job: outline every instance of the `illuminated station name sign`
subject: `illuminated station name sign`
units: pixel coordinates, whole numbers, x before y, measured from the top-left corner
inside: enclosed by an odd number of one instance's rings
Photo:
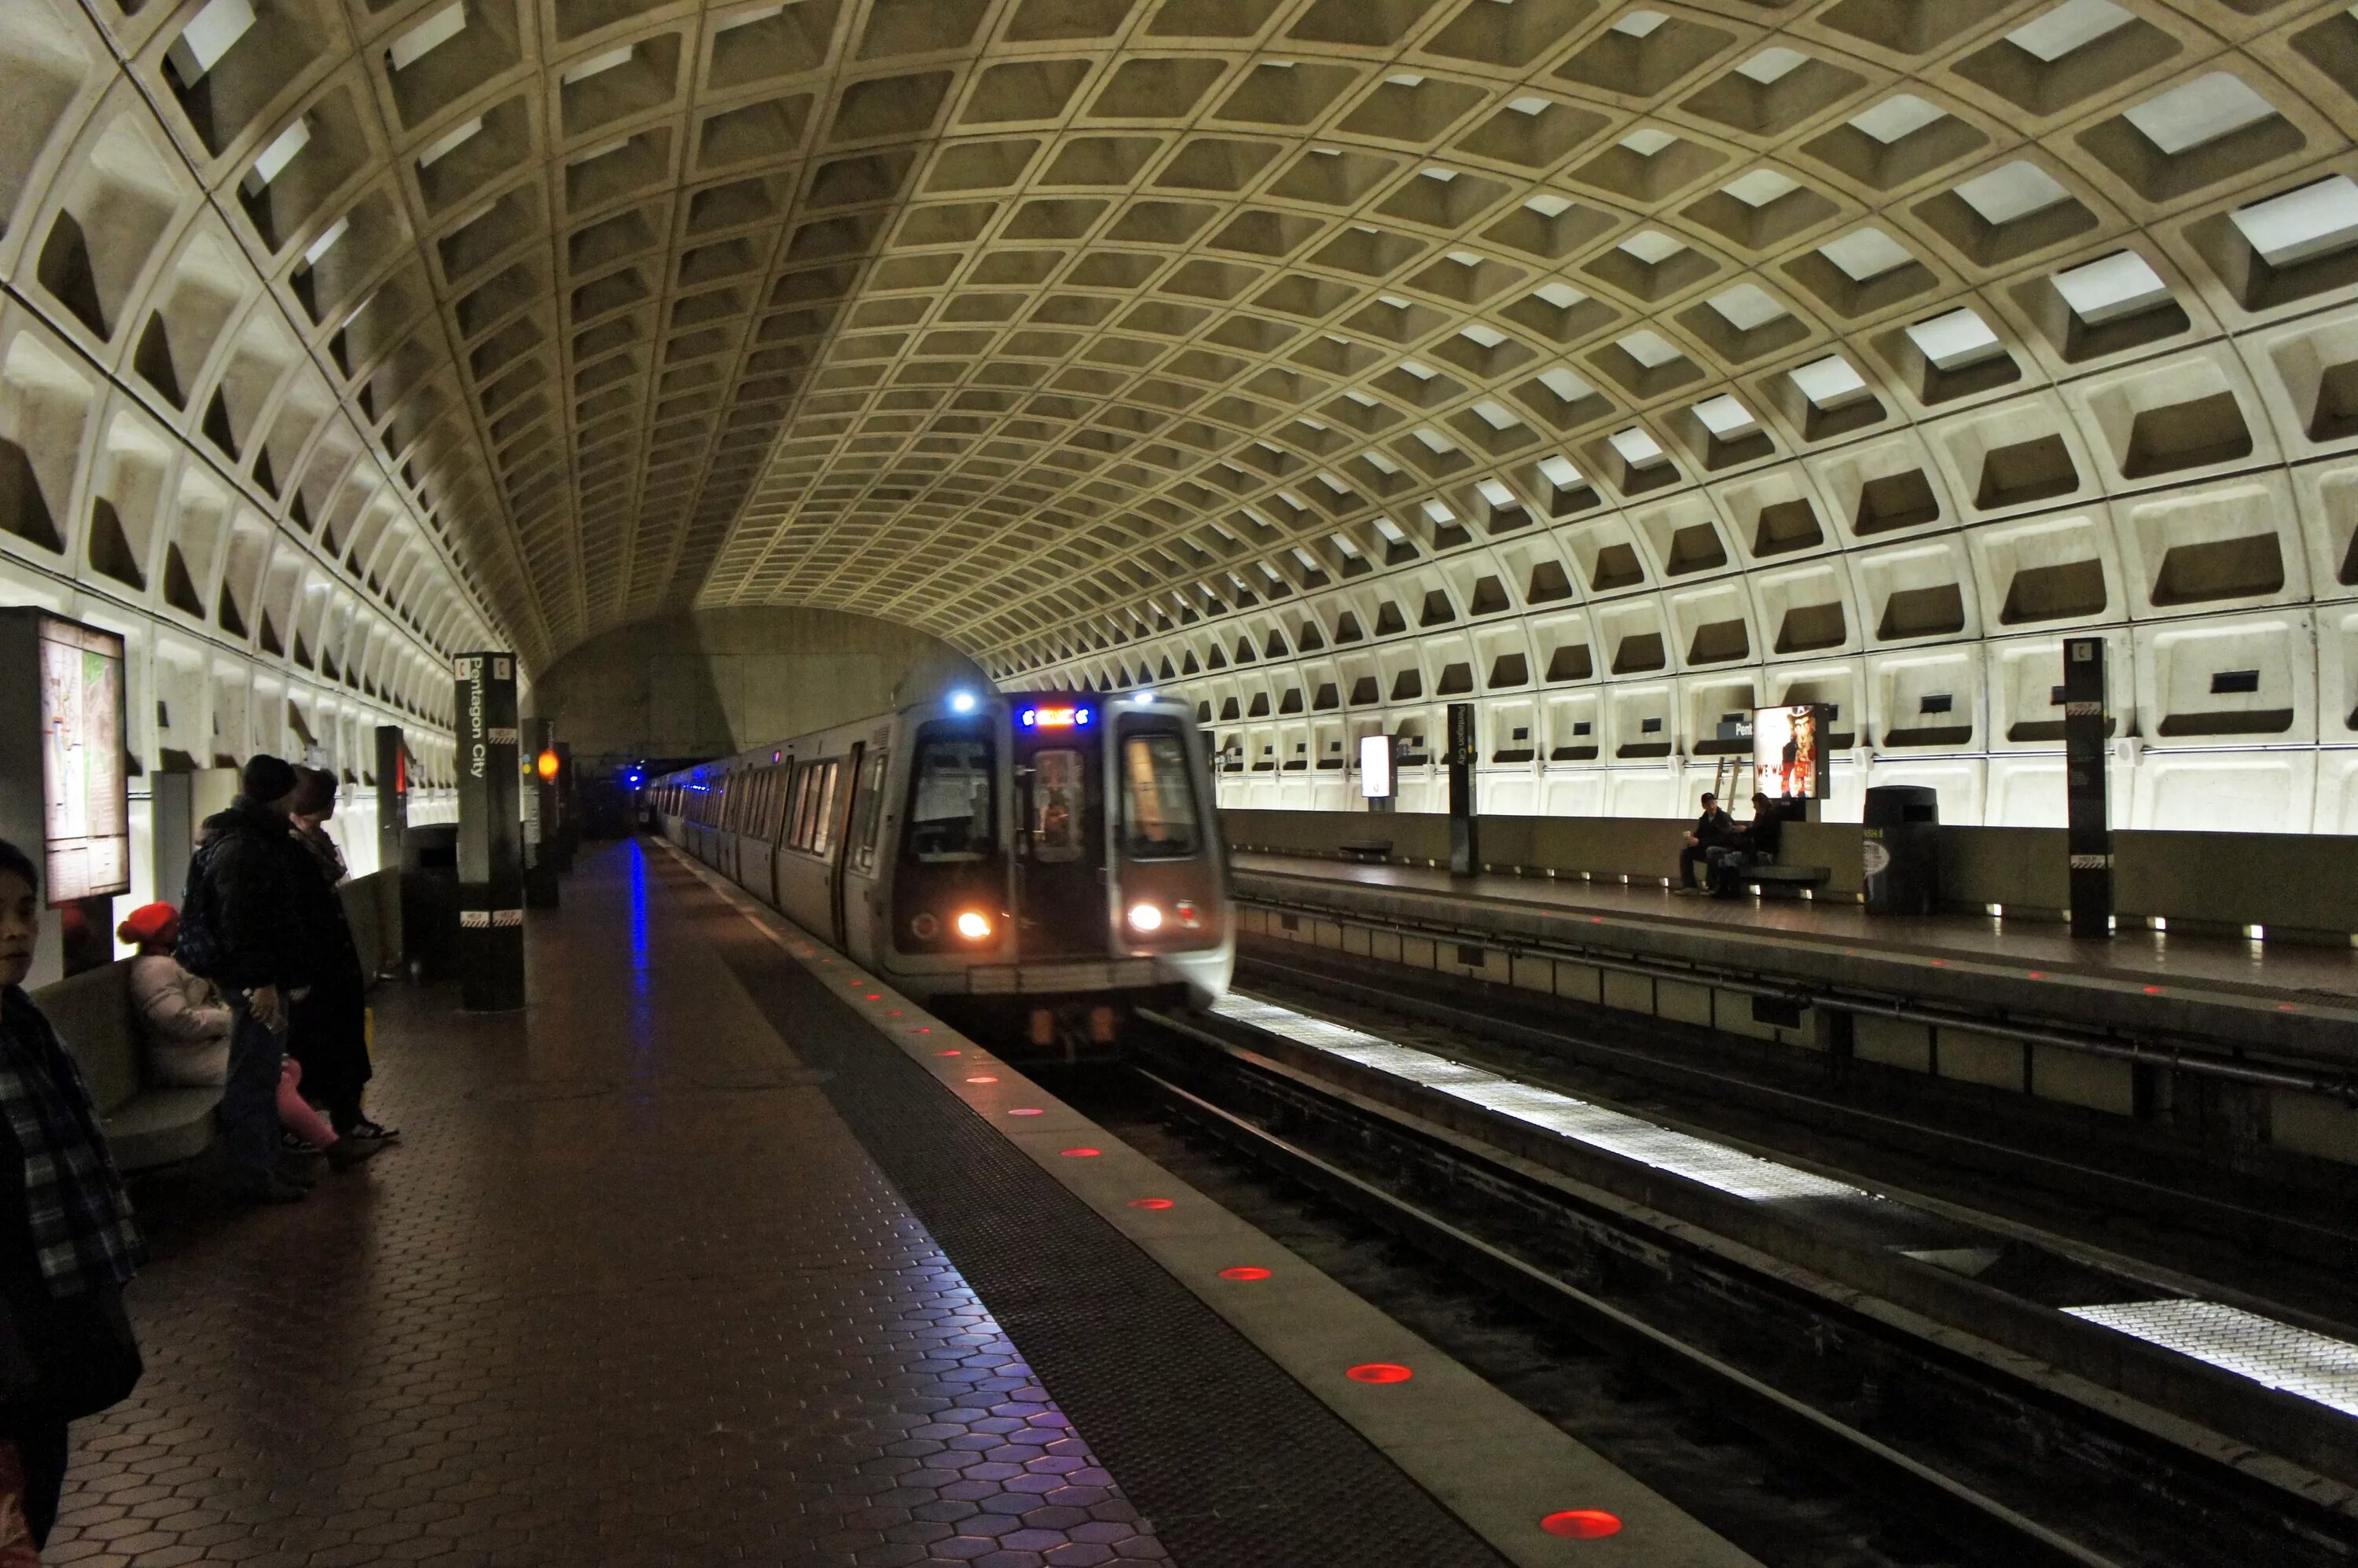
[[[1093,722],[1093,710],[1087,707],[1027,707],[1019,711],[1019,720],[1024,728],[1049,729],[1087,727]]]

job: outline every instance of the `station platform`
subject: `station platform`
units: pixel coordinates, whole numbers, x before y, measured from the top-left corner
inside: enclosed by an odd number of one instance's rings
[[[461,1014],[448,987],[381,989],[373,1114],[404,1131],[400,1144],[283,1209],[221,1208],[165,1175],[139,1195],[157,1255],[130,1294],[150,1369],[131,1400],[77,1427],[64,1512],[47,1561],[92,1568],[168,1568],[196,1562],[331,1568],[370,1563],[916,1565],[1058,1568],[1142,1562],[1294,1568],[1637,1563],[1735,1568],[1752,1561],[1076,1116],[1022,1076],[655,843],[599,847],[526,927],[532,1006],[511,1015]],[[1610,1509],[1628,1528],[1609,1540],[1574,1540],[1541,1525],[1556,1507]],[[1254,1286],[1227,1284],[1219,1262],[1251,1262]]]
[[[1943,914],[1918,917],[1872,915],[1856,903],[1773,895],[1724,899],[1677,895],[1658,881],[1503,874],[1453,876],[1445,869],[1249,851],[1230,856],[1239,897],[1289,915],[1383,922],[1439,935],[1620,957],[1668,968],[1948,1011],[1957,1021],[2082,1030],[2271,1052],[2339,1074],[2358,1065],[2358,947],[2230,939],[2125,928],[2105,941],[2076,941],[2061,924]]]

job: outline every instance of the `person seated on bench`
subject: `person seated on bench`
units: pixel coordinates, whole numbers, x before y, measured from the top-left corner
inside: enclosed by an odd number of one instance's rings
[[[1764,794],[1756,793],[1753,798],[1754,819],[1732,836],[1727,843],[1711,850],[1707,886],[1715,897],[1734,899],[1742,889],[1744,870],[1752,865],[1774,862],[1780,848],[1784,814],[1781,806]]]
[[[173,956],[179,935],[178,914],[168,903],[154,903],[137,908],[118,926],[118,938],[140,950],[131,961],[129,989],[146,1033],[149,1069],[157,1082],[178,1087],[215,1087],[226,1084],[233,1016],[211,982],[189,973]],[[282,1068],[276,1098],[280,1124],[302,1147],[323,1151],[339,1169],[369,1157],[374,1146],[355,1146],[348,1152],[330,1123],[300,1094],[301,1065],[289,1058]]]
[[[1679,863],[1681,884],[1675,891],[1684,895],[1701,892],[1695,869],[1699,863],[1708,868],[1709,850],[1728,844],[1738,831],[1729,814],[1719,805],[1715,793],[1704,792],[1700,798],[1701,812],[1693,828],[1685,834]]]

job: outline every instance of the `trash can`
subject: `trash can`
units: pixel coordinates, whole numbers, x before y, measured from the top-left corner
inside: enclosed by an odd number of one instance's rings
[[[438,980],[455,976],[459,905],[456,824],[441,824],[407,827],[402,834],[401,886],[405,947],[414,979]]]
[[[1864,798],[1862,859],[1866,907],[1870,914],[1925,914],[1932,913],[1939,903],[1938,827],[1938,791],[1921,785],[1887,785],[1867,788]]]

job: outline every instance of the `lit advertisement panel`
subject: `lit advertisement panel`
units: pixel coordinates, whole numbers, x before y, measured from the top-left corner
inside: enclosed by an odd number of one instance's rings
[[[1754,760],[1758,791],[1774,800],[1822,800],[1827,789],[1829,762],[1824,744],[1826,708],[1816,704],[1756,709],[1753,716]]]
[[[123,735],[124,646],[122,637],[55,617],[42,616],[38,629],[47,902],[53,907],[84,897],[118,894],[129,892],[128,811]]]
[[[1363,797],[1370,800],[1388,798],[1393,794],[1393,741],[1390,735],[1373,735],[1361,738],[1360,752],[1361,789]]]

